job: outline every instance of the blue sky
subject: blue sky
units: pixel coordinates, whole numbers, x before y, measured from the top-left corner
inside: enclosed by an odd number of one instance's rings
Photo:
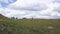
[[[16,2],[16,0],[5,0],[4,2],[4,0],[0,2],[2,7],[6,7],[10,4]]]
[[[46,19],[50,18],[48,19],[53,18],[60,18],[60,0],[0,0],[0,14],[2,14],[7,17],[10,17],[8,18],[15,16],[13,17],[22,18],[24,17],[29,18],[33,18],[31,17],[36,18],[46,18]]]

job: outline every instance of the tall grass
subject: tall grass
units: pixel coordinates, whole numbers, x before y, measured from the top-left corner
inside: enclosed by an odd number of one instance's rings
[[[0,34],[60,34],[60,20],[56,19],[58,20],[56,20],[50,19],[52,20],[46,19],[48,20],[44,19],[7,19],[9,20],[5,19],[7,20],[0,20]]]

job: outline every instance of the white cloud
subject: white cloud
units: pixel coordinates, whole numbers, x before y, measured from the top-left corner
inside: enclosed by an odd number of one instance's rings
[[[8,0],[0,0],[0,2],[4,2],[8,3]]]
[[[17,0],[15,3],[11,4],[11,7],[9,4],[10,8],[13,7],[30,7],[32,5],[46,5],[50,4],[53,0]]]
[[[0,8],[1,10],[0,10],[0,13],[2,13],[3,15],[7,16],[7,17],[12,17],[14,16],[19,18],[27,17],[28,18],[34,17],[34,18],[56,18],[56,17],[60,17],[60,13],[58,11],[54,11],[55,10],[55,8],[58,8],[60,6],[60,4],[56,2],[55,3],[53,2],[54,0],[18,0],[16,2],[9,5],[7,8],[5,8],[5,11],[3,11],[4,9]],[[5,13],[3,14],[3,12]],[[56,16],[56,17],[53,16]],[[2,11],[2,12],[1,11]]]

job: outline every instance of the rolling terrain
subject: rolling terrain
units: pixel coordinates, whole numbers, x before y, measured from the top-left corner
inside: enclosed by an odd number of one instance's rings
[[[4,16],[0,14],[0,34],[60,34],[60,19],[11,19]]]

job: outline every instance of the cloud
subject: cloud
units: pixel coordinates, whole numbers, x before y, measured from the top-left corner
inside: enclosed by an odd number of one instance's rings
[[[55,0],[18,0],[14,2],[12,0],[10,1],[14,3],[8,5],[7,7],[3,9],[1,6],[0,10],[1,8],[0,13],[3,14],[5,16],[10,17],[14,17],[12,16],[20,18],[26,17],[27,18],[33,18],[31,17],[36,18],[47,18],[45,19],[52,18],[59,18],[60,16],[59,10],[60,12],[59,8],[60,4],[54,1],[57,1]],[[8,2],[9,4],[9,1]]]
[[[60,13],[60,4],[56,7],[55,7],[53,11],[56,11]]]
[[[47,6],[39,0],[34,0],[32,1],[32,0],[30,0],[28,1],[28,0],[21,0],[21,1],[20,0],[17,0],[16,2],[8,6],[9,8],[11,8],[11,9],[15,9],[15,10],[30,10],[30,11],[40,11],[41,10],[47,9]],[[40,2],[39,2],[40,1]],[[40,3],[41,2],[41,3]],[[19,3],[19,4],[18,4]],[[12,8],[11,7],[12,7]]]
[[[54,0],[54,2],[60,3],[60,0]]]
[[[33,11],[39,11],[47,9],[47,6],[38,4],[34,4],[34,5],[23,7],[15,7],[11,8],[10,6],[10,9],[20,10],[24,10]]]
[[[8,0],[0,0],[0,2],[3,2],[8,3]]]

